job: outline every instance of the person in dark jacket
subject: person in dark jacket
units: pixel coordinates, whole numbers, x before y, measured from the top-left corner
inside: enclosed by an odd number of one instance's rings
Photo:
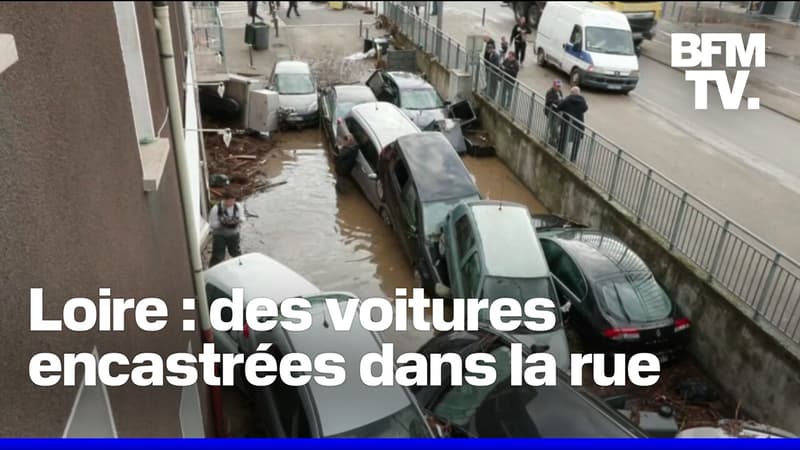
[[[290,16],[293,9],[297,17],[300,17],[300,15],[297,8],[298,8],[298,2],[296,1],[289,1],[289,4],[287,12],[287,18],[290,18]]]
[[[510,37],[511,40],[514,45],[516,56],[518,58],[520,67],[524,64],[527,44],[526,37],[531,33],[531,29],[527,24],[525,17],[520,17],[517,24],[512,29]]]
[[[554,80],[551,88],[547,92],[545,98],[545,114],[547,118],[548,125],[547,130],[547,140],[550,145],[556,145],[558,137],[559,119],[559,115],[556,110],[559,104],[563,99],[563,95],[561,89],[561,81],[557,79]]]
[[[494,40],[487,36],[484,39],[486,42],[483,58],[485,63],[486,87],[486,95],[493,99],[495,98],[500,75],[500,60],[499,55],[496,50]]]
[[[520,67],[519,63],[517,61],[515,52],[508,50],[506,57],[502,64],[503,74],[502,105],[505,109],[510,107],[513,94],[513,90]]]
[[[256,1],[249,1],[247,2],[248,10],[248,14],[251,18],[253,23],[255,23],[256,18],[260,20],[261,21],[263,21],[263,19],[258,13],[258,2]]]
[[[557,111],[561,112],[564,119],[564,123],[562,127],[560,149],[563,155],[565,152],[568,141],[572,141],[570,157],[570,161],[576,161],[578,148],[583,135],[584,125],[584,115],[588,108],[586,100],[580,93],[580,88],[574,85],[570,90],[570,95],[562,100],[557,107]]]

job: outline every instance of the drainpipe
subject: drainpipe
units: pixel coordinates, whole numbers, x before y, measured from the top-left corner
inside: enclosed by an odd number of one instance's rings
[[[197,223],[191,207],[192,203],[191,192],[182,124],[180,97],[180,89],[177,79],[170,23],[169,8],[165,1],[154,1],[153,6],[158,38],[158,42],[170,120],[171,132],[175,153],[175,158],[178,171],[179,188],[188,246],[197,308],[202,332],[201,336],[204,343],[213,343],[214,339],[209,317],[208,305],[204,287],[203,269],[197,232]],[[222,437],[224,433],[221,386],[209,386],[216,436]],[[189,16],[184,20],[190,20]]]

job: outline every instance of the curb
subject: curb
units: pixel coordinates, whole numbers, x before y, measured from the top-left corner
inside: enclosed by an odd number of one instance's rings
[[[794,115],[781,110],[770,106],[764,102],[761,102],[761,106],[767,109],[791,120],[798,122],[800,122],[800,115]],[[649,55],[647,51],[643,49],[641,56],[674,70],[678,72],[684,73],[684,71],[673,67],[669,64],[658,58],[654,56]]]

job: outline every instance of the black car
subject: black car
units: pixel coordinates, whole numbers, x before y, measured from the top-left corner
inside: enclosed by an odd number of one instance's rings
[[[420,406],[432,416],[440,429],[449,430],[450,437],[509,438],[605,437],[612,438],[646,437],[643,432],[600,399],[580,388],[571,386],[567,375],[559,370],[557,384],[553,386],[535,387],[526,385],[512,386],[510,380],[510,344],[516,342],[514,338],[506,334],[487,329],[476,332],[451,332],[437,336],[426,343],[418,352],[428,358],[435,353],[458,353],[462,359],[473,353],[490,353],[495,359],[496,380],[491,386],[451,385],[450,372],[442,373],[442,386],[417,386],[412,388]],[[528,350],[524,350],[526,356],[530,354]]]
[[[661,286],[643,260],[623,242],[614,236],[598,229],[563,229],[539,230],[539,237],[549,266],[555,280],[560,302],[565,306],[569,304],[570,316],[576,321],[576,328],[586,341],[604,350],[619,353],[649,352],[658,355],[663,362],[678,356],[688,343],[690,322]]]
[[[321,125],[331,144],[335,156],[343,145],[341,131],[343,126],[342,122],[354,106],[364,103],[373,102],[377,101],[371,90],[367,86],[356,84],[349,85],[338,85],[326,88],[321,91],[319,97],[319,108],[321,116]]]
[[[421,132],[400,137],[381,152],[379,163],[377,193],[381,203],[380,214],[394,229],[399,237],[405,252],[411,262],[416,284],[431,292],[440,292],[445,290],[441,282],[442,273],[446,271],[442,258],[438,255],[437,248],[442,225],[450,210],[461,201],[480,200],[480,194],[472,176],[448,140],[440,132]]]

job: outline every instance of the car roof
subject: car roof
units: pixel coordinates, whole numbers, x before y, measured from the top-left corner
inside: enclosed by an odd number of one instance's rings
[[[615,274],[641,272],[651,272],[643,260],[621,240],[613,235],[596,229],[582,229],[580,230],[569,230],[545,233],[542,234],[555,241],[568,253],[573,257],[589,278],[597,279]]]
[[[212,284],[227,293],[231,293],[233,288],[244,288],[245,301],[255,298],[268,298],[279,302],[288,298],[310,295],[319,293],[320,289],[305,278],[279,262],[261,253],[249,253],[226,261],[207,269],[204,273],[206,282]]]
[[[445,136],[441,132],[427,131],[401,137],[397,141],[399,149],[410,171],[414,181],[419,199],[423,202],[443,200],[479,195],[479,192],[460,157]]]
[[[275,69],[275,73],[310,73],[310,68],[308,63],[300,61],[281,61],[276,64]]]
[[[564,7],[574,9],[580,14],[582,25],[590,27],[592,26],[603,27],[626,30],[630,30],[630,25],[625,15],[604,5],[598,4],[591,2],[558,2]]]
[[[408,116],[396,106],[387,102],[370,102],[357,105],[352,108],[350,114],[360,122],[377,142],[380,148],[376,150],[380,151],[392,142],[400,137],[413,133],[418,133],[420,130]]]
[[[395,83],[400,89],[419,88],[427,87],[434,88],[425,79],[415,73],[402,71],[387,71],[386,73]]]
[[[312,315],[312,326],[308,330],[292,332],[280,329],[291,346],[291,351],[307,355],[313,360],[319,353],[339,353],[344,359],[345,380],[343,384],[333,387],[319,385],[312,379],[306,386],[311,394],[324,436],[331,436],[353,430],[388,416],[412,405],[412,398],[407,389],[399,385],[368,387],[361,381],[360,368],[360,360],[368,353],[380,353],[382,341],[377,334],[366,329],[356,319],[348,331],[336,331],[328,322],[327,309],[323,302],[315,303],[309,311]],[[341,298],[340,303],[342,309],[345,300]]]
[[[470,212],[480,240],[483,260],[487,275],[500,277],[519,278],[539,278],[549,276],[549,269],[542,249],[530,219],[530,212],[526,206],[514,203],[489,200],[467,202],[466,207]]]
[[[333,87],[336,93],[337,100],[342,100],[349,101],[354,98],[360,101],[363,99],[371,99],[372,102],[377,101],[373,92],[367,85],[352,84],[350,85],[337,85]]]

